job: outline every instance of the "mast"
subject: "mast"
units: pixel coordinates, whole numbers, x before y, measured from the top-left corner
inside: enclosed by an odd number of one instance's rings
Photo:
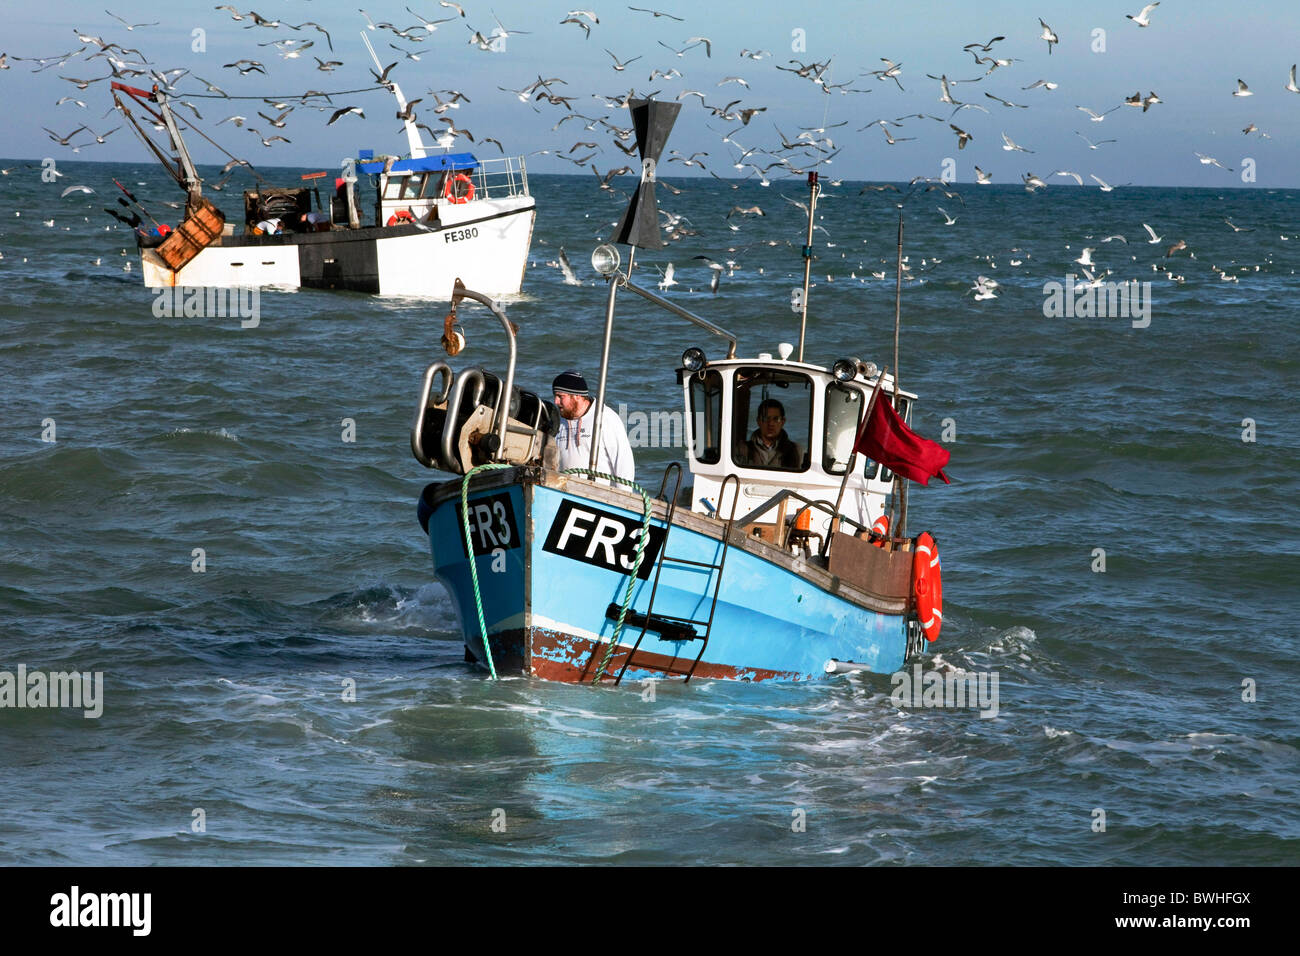
[[[415,159],[424,158],[427,154],[427,148],[423,143],[420,134],[403,93],[395,81],[388,80],[383,82],[394,95],[398,104],[398,116],[403,118],[404,128],[408,141],[408,146],[411,158]],[[382,75],[383,67],[366,34],[363,30],[360,35],[374,63],[377,75]]]
[[[191,202],[200,197],[202,181],[193,164],[171,111],[166,94],[155,84],[152,90],[154,97],[160,108],[161,115],[178,158],[178,163],[183,175],[183,185]]]
[[[804,275],[801,308],[801,319],[798,354],[798,361],[803,362],[810,276],[812,257],[812,247],[816,201],[819,190],[818,174],[815,170],[808,173],[809,194],[807,239],[802,251],[804,262]]]

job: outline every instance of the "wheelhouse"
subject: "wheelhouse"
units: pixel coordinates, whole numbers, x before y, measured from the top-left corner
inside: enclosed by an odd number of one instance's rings
[[[853,361],[853,376],[764,353],[753,359],[740,358],[706,362],[697,348],[687,352],[688,363],[678,370],[686,415],[688,465],[694,477],[691,509],[702,514],[728,513],[732,502],[720,502],[724,479],[733,473],[740,480],[735,514],[751,535],[778,542],[786,523],[794,520],[807,501],[824,503],[825,508],[809,509],[808,529],[811,536],[823,540],[831,531],[831,517],[843,486],[839,513],[867,528],[884,512],[894,474],[863,455],[853,456],[853,443],[873,392],[879,384],[882,400],[888,400],[894,386],[892,376],[882,376],[874,367]],[[916,395],[903,391],[898,396],[898,413],[908,422]],[[844,479],[852,459],[853,473]]]

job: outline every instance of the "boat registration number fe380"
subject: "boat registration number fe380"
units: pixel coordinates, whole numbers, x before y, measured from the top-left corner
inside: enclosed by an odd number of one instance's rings
[[[444,243],[462,241],[477,238],[479,233],[478,227],[467,227],[469,228],[450,229],[444,230]]]

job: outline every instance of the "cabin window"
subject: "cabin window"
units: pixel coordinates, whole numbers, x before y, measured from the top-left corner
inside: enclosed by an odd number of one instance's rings
[[[862,391],[833,383],[826,390],[825,401],[823,468],[829,474],[843,474],[848,466],[865,400]]]
[[[720,459],[722,424],[722,377],[717,371],[706,371],[703,376],[698,375],[692,376],[690,387],[690,405],[689,410],[693,443],[692,455],[701,464],[716,464]]]
[[[732,442],[732,460],[737,466],[788,471],[806,471],[809,466],[809,441],[812,423],[812,381],[807,375],[764,367],[741,367],[735,374],[733,395]]]

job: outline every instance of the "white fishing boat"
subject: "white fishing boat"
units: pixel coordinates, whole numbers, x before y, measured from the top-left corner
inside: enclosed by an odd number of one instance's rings
[[[187,195],[184,218],[176,228],[136,229],[145,287],[253,287],[334,289],[383,295],[442,298],[457,278],[497,296],[520,293],[535,220],[535,201],[529,191],[526,167],[522,156],[482,160],[468,152],[453,153],[425,146],[399,86],[389,83],[404,120],[410,155],[402,157],[363,150],[347,160],[324,192],[325,170],[307,175],[294,187],[260,186],[243,192],[242,223],[232,222],[202,193],[202,182],[182,138],[181,125],[193,125],[172,111],[168,94],[156,85],[148,91],[113,81],[113,97],[119,109]],[[157,144],[144,126],[165,128],[171,150]],[[150,116],[143,125],[131,110],[132,103]]]

